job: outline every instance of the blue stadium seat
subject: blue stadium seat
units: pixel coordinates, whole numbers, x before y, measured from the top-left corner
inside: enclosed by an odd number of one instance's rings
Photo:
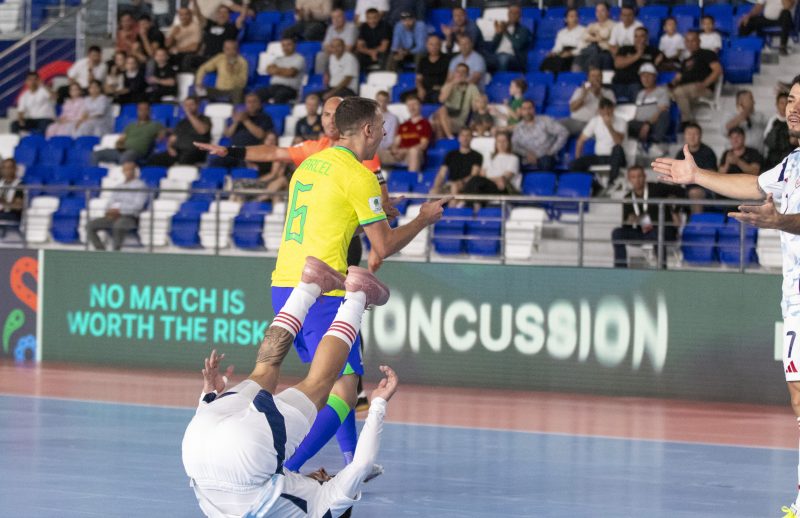
[[[699,5],[695,4],[680,4],[678,5],[673,5],[671,9],[671,14],[673,17],[677,16],[686,15],[691,16],[698,19],[701,15],[701,9]]]
[[[307,84],[303,86],[302,93],[303,98],[304,98],[311,93],[315,93],[324,90],[323,81],[323,76],[320,74],[313,74],[308,76]]]
[[[554,40],[559,30],[565,26],[565,21],[563,17],[551,17],[547,14],[539,23],[536,35],[536,40],[540,41],[543,40]]]
[[[433,114],[441,105],[433,103],[423,103],[421,109],[421,113],[422,117],[426,118],[430,118]]]
[[[676,72],[659,72],[657,78],[657,85],[661,86],[669,84],[676,76]]]
[[[167,174],[167,168],[155,166],[148,166],[140,168],[140,179],[150,187],[157,188],[161,179],[165,178]]]
[[[38,156],[38,148],[31,146],[25,146],[20,143],[15,149],[14,154],[14,158],[18,164],[24,165],[27,168],[36,164]]]
[[[535,105],[537,113],[542,113],[545,109],[549,88],[546,84],[538,83],[530,84],[525,96],[525,98],[532,100]]]
[[[468,221],[466,225],[466,234],[470,238],[466,240],[467,253],[476,255],[487,256],[499,255],[503,221],[503,211],[501,207],[486,207],[479,210],[477,216],[472,221]],[[474,239],[478,237],[482,239]]]
[[[394,103],[401,102],[401,95],[416,88],[416,74],[413,72],[403,72],[398,74],[397,82],[392,89],[392,102]]]
[[[542,13],[538,7],[532,7],[522,7],[521,12],[522,10],[522,18],[529,18],[538,21],[542,19]]]
[[[274,104],[265,104],[263,108],[264,113],[266,113],[272,118],[275,133],[279,136],[283,134],[285,118],[291,114],[292,109],[292,105]]]
[[[426,160],[425,164],[426,168],[434,169],[438,170],[438,169],[443,163],[446,155],[449,151],[442,149],[429,148],[428,152],[426,154]]]
[[[222,187],[225,177],[228,172],[226,168],[222,167],[208,167],[200,170],[200,174],[199,178],[205,181],[214,183],[218,189]]]
[[[51,233],[55,241],[63,243],[74,243],[78,241],[78,227],[80,216],[80,212],[85,206],[85,201],[83,197],[65,197],[61,199],[58,210],[52,215]]]
[[[555,118],[561,118],[569,116],[569,102],[572,95],[576,88],[586,81],[586,74],[579,72],[566,72],[558,75],[554,86],[550,89],[544,113]]]
[[[435,224],[433,232],[433,244],[437,253],[445,255],[462,254],[465,250],[465,245],[464,240],[466,228],[466,222],[472,218],[472,208],[445,208],[442,219]]]
[[[597,9],[593,6],[586,6],[578,8],[578,12],[579,20],[580,25],[587,26],[592,23],[596,21],[595,10]]]
[[[493,79],[492,82],[486,86],[485,91],[486,94],[490,103],[502,103],[509,98],[509,88],[508,83],[498,82]]]
[[[155,104],[151,106],[151,119],[159,122],[166,127],[172,126],[175,112],[175,106],[170,104]]]
[[[56,136],[46,139],[46,147],[55,147],[63,149],[68,149],[74,146],[75,141],[71,137],[67,136]]]
[[[114,133],[123,133],[125,128],[130,124],[135,122],[137,119],[136,115],[130,116],[122,113],[115,118]]]
[[[543,20],[550,18],[555,19],[564,19],[566,15],[566,7],[560,6],[551,6],[546,9],[544,13]]]
[[[178,212],[172,218],[171,222],[170,237],[172,241],[176,246],[185,247],[198,247],[200,243],[198,234],[201,214],[208,210],[209,204],[208,200],[196,200],[190,199],[182,204]]]
[[[75,180],[72,184],[75,187],[79,187],[85,189],[89,189],[88,193],[91,198],[97,197],[101,192],[101,179],[89,176],[81,176]],[[73,191],[73,195],[76,196],[85,197],[86,191]]]
[[[557,177],[555,173],[549,172],[535,172],[525,174],[522,183],[522,193],[527,195],[544,196],[553,196],[556,189],[556,183]]]
[[[681,247],[684,261],[695,264],[710,264],[719,261],[716,246],[718,231],[724,224],[725,215],[713,213],[693,214],[683,230],[681,238]]]
[[[542,72],[533,70],[529,70],[525,75],[525,78],[527,82],[529,87],[535,84],[540,84],[548,86],[552,86],[555,82],[555,75],[550,72]]]
[[[230,171],[231,178],[234,180],[241,179],[255,179],[259,177],[259,173],[256,169],[244,168],[235,168]]]
[[[764,41],[761,37],[750,36],[748,37],[742,37],[730,38],[728,41],[728,48],[723,50],[724,52],[731,51],[746,50],[754,52],[756,55],[756,59],[754,71],[756,73],[760,73],[760,57],[761,51],[764,45]]]
[[[663,23],[663,18],[654,16],[643,16],[641,15],[637,17],[648,31],[649,40],[649,44],[657,47],[661,36]]]
[[[206,87],[206,88],[210,87],[214,87],[215,83],[216,85],[217,73],[215,72],[210,72],[205,75],[203,79],[202,86]]]
[[[281,20],[281,13],[277,11],[262,11],[257,13],[255,19],[246,22],[244,32],[243,42],[268,42],[280,35],[273,33],[275,26],[279,24]]]
[[[55,167],[60,165],[63,163],[65,154],[65,149],[60,147],[52,146],[45,146],[39,150],[37,163],[42,166]]]
[[[452,10],[447,8],[436,8],[428,11],[427,22],[432,28],[435,34],[442,35],[440,27],[443,25],[449,25],[452,20]]]
[[[699,17],[688,13],[682,13],[678,14],[672,14],[675,19],[678,33],[684,34],[690,30],[697,28],[699,23]],[[699,7],[695,5],[684,5],[674,7],[695,7],[699,12]]]
[[[234,220],[232,236],[234,243],[238,248],[245,249],[258,249],[263,248],[264,244],[263,239],[263,228],[265,215],[271,212],[271,204],[264,202],[249,202],[242,205],[239,213]]]
[[[417,173],[413,173],[406,170],[398,170],[396,169],[391,172],[387,181],[387,187],[390,192],[404,193],[411,192],[412,185],[416,185],[417,181]]]
[[[724,51],[720,61],[723,69],[725,82],[736,84],[752,84],[757,58],[756,53],[750,50],[738,49]]]
[[[727,3],[716,3],[704,6],[703,11],[704,15],[712,16],[714,19],[716,29],[724,36],[735,34],[736,27],[734,24],[734,9],[732,5]]]
[[[459,149],[459,144],[457,138],[447,139],[443,138],[436,141],[434,145],[434,149],[445,150],[448,152]]]
[[[740,242],[741,232],[741,223],[731,217],[725,225],[718,229],[718,250],[720,262],[727,265],[736,266],[740,266],[741,250]],[[757,236],[757,228],[750,226],[746,226],[744,234],[744,265],[758,264],[758,258],[756,250]]]
[[[589,173],[576,172],[578,173],[564,173],[559,176],[557,190],[556,188],[555,196],[567,198],[586,198],[591,196],[591,191],[593,179],[593,175]],[[574,213],[578,212],[578,203],[562,202],[556,202],[552,204],[553,216],[558,217],[564,213]],[[585,203],[583,211],[588,211],[589,206]]]
[[[640,7],[637,16],[640,20],[644,17],[650,17],[657,18],[662,20],[669,15],[669,6],[665,5],[647,5]]]
[[[296,52],[303,56],[305,58],[306,66],[306,74],[313,74],[316,56],[321,50],[321,42],[317,41],[303,41],[297,43]]]
[[[136,118],[137,114],[137,105],[134,103],[125,104],[120,106],[119,116],[127,117],[132,118]]]
[[[539,71],[541,63],[542,63],[553,46],[553,42],[550,40],[546,40],[542,41],[537,41],[535,47],[529,51],[527,57],[526,70],[531,71]]]
[[[72,147],[67,148],[67,153],[65,161],[70,164],[77,165],[90,166],[94,146],[100,142],[99,137],[89,136],[85,136],[76,138]]]
[[[199,179],[192,182],[191,187],[192,190],[212,191],[220,188],[219,187],[216,182],[202,179]],[[191,194],[190,201],[207,201],[209,202],[214,200],[216,196],[214,192],[197,192]]]

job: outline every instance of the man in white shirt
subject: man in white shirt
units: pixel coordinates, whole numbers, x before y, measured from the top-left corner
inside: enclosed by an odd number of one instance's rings
[[[627,130],[627,125],[626,121],[614,115],[615,102],[603,97],[599,104],[598,114],[590,120],[577,140],[575,152],[575,160],[569,165],[570,171],[589,171],[590,167],[597,165],[610,165],[609,186],[615,183],[619,175],[620,169],[627,164],[622,146]],[[595,147],[593,155],[584,155],[583,151],[586,141],[595,138]]]
[[[268,103],[285,104],[296,100],[301,89],[306,69],[305,57],[296,52],[296,40],[291,37],[283,37],[280,42],[284,55],[277,58],[274,62],[267,66],[266,72],[271,76],[270,85],[257,92],[262,101]]]
[[[792,14],[794,10],[797,0],[757,0],[756,5],[739,21],[739,36],[746,36],[754,32],[760,32],[762,29],[770,27],[781,27],[780,42],[780,51],[781,55],[788,55],[787,43],[793,26]]]
[[[12,133],[26,132],[43,134],[49,124],[55,120],[55,94],[42,84],[37,72],[28,72],[25,82],[26,89],[19,98],[17,108],[17,120],[11,123],[11,129]]]
[[[379,91],[376,95],[376,100],[383,114],[384,124],[384,136],[378,149],[381,150],[386,150],[391,147],[397,134],[399,123],[398,118],[392,113],[388,109],[390,97],[388,92],[384,91]]]
[[[357,41],[358,31],[354,23],[346,20],[344,11],[340,8],[336,8],[331,13],[331,22],[326,31],[322,44],[322,50],[316,55],[315,62],[315,72],[322,75],[327,69],[329,56],[333,53],[331,44],[334,39],[338,38],[344,41],[346,52],[352,52]]]
[[[570,135],[575,135],[581,132],[591,118],[597,115],[600,100],[604,98],[616,102],[616,98],[612,90],[603,86],[602,81],[602,72],[599,68],[593,67],[589,69],[586,83],[574,91],[570,99],[569,107],[570,109],[570,117],[558,121],[569,130]]]
[[[647,148],[652,143],[659,144],[665,142],[670,122],[669,111],[671,102],[668,90],[664,87],[656,85],[657,71],[654,65],[650,63],[644,63],[639,70],[639,77],[643,86],[635,100],[636,110],[634,118],[628,125],[628,136],[637,139],[643,147]],[[661,150],[653,149],[653,153],[656,154]]]
[[[609,41],[610,50],[613,57],[617,51],[620,47],[634,45],[635,33],[636,29],[642,26],[641,22],[635,19],[635,12],[633,6],[626,5],[621,8],[620,16],[620,20],[612,29]]]
[[[102,60],[102,55],[100,47],[96,46],[92,46],[88,48],[87,56],[74,62],[67,72],[67,76],[69,80],[69,85],[62,87],[58,89],[58,98],[60,104],[67,97],[70,84],[77,83],[86,94],[89,84],[93,79],[104,83],[107,72],[106,64]]]
[[[105,243],[98,237],[98,231],[106,230],[111,232],[113,250],[119,251],[125,238],[129,231],[137,227],[139,217],[149,197],[146,184],[138,178],[138,168],[135,162],[127,161],[122,164],[122,172],[124,176],[124,182],[114,188],[123,189],[112,192],[106,212],[103,217],[90,220],[86,227],[88,238],[96,250],[105,250]]]
[[[343,97],[357,95],[359,72],[359,64],[357,58],[350,52],[346,52],[344,43],[342,39],[336,38],[331,43],[332,53],[329,60],[328,71],[324,74],[323,81],[326,89],[319,94],[324,101],[334,96]]]

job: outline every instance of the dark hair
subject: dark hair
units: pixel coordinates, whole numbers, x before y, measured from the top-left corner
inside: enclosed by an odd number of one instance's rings
[[[714,17],[710,15],[706,14],[702,16],[701,15],[701,20],[708,19],[712,19],[710,20],[714,21]]]
[[[403,102],[414,101],[421,102],[420,98],[414,93],[409,93],[403,97]]]
[[[90,86],[93,84],[96,84],[100,89],[102,94],[102,82],[96,79],[92,79],[89,83],[89,87]]]
[[[365,124],[374,120],[379,109],[377,101],[370,99],[359,97],[347,97],[341,103],[334,114],[335,124],[340,133],[344,135],[356,132]]]
[[[470,71],[470,67],[465,63],[460,63],[455,66],[456,70],[457,68],[462,67],[466,69],[467,73],[471,72]]]
[[[796,75],[792,80],[791,85],[790,83],[789,89],[795,85],[796,84],[800,84],[800,75]]]
[[[199,105],[200,103],[200,98],[196,95],[190,95],[185,98],[185,101],[191,100],[192,101]]]
[[[512,80],[511,83],[517,84],[520,89],[522,94],[525,94],[528,88],[528,84],[525,78],[520,77]]]
[[[381,96],[390,97],[390,93],[385,90],[381,90],[376,93],[376,97]]]
[[[735,133],[737,133],[743,136],[746,135],[744,131],[741,127],[737,126],[732,128],[728,131],[728,136],[730,136]]]
[[[649,31],[646,27],[642,26],[640,26],[635,29],[634,33],[640,31],[642,31],[649,35]]]
[[[16,168],[17,163],[15,159],[16,158],[10,157],[2,160],[3,163],[11,161],[12,162]]]
[[[640,165],[636,164],[635,164],[628,167],[627,172],[629,173],[634,170],[641,170],[643,173],[644,171],[644,167]]]
[[[748,94],[752,94],[751,90],[745,89],[741,89],[736,92],[735,100],[738,102],[741,96]]]
[[[614,108],[615,104],[614,102],[609,99],[603,96],[600,100],[598,105],[599,109],[612,108]]]
[[[784,91],[780,91],[776,96],[776,101],[780,100],[783,97],[788,98],[788,92]]]
[[[526,104],[526,103],[530,103],[533,107],[535,111],[536,108],[536,105],[534,101],[533,100],[528,98],[524,98],[520,106],[522,106]]]
[[[365,14],[367,15],[372,14],[377,14],[380,12],[375,8],[369,8],[366,12]]]
[[[94,52],[101,53],[101,50],[99,46],[93,45],[88,48],[87,54],[90,53]]]
[[[144,21],[142,20],[152,21],[151,15],[144,13],[138,17],[138,21]]]
[[[30,71],[26,74],[26,78],[35,77],[38,79],[39,78],[39,74],[35,71]]]
[[[610,6],[608,2],[604,1],[596,4],[595,7],[602,5],[610,12]]]
[[[701,32],[695,29],[689,29],[688,31],[687,29],[685,36],[692,34],[696,35],[699,39],[700,33]]]
[[[576,11],[574,12],[578,13],[578,9],[574,7],[571,7],[567,9],[565,13],[565,17],[572,11]]]
[[[692,128],[697,129],[700,133],[702,136],[702,129],[700,125],[694,122],[688,122],[683,125],[683,130],[684,132],[688,129]]]
[[[664,18],[662,23],[662,27],[667,21],[672,21],[676,23],[677,23],[675,18],[673,16],[669,16],[665,18]]]

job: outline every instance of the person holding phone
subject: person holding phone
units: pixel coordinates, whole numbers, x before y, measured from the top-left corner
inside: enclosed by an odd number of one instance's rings
[[[569,131],[570,137],[579,134],[590,120],[598,113],[600,99],[605,98],[616,103],[616,98],[614,92],[609,88],[604,87],[602,83],[602,71],[598,68],[593,67],[589,69],[587,80],[583,85],[575,90],[572,95],[569,102],[570,116],[558,121]]]

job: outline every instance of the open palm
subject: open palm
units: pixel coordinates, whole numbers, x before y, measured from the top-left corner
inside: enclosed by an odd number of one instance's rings
[[[685,158],[681,160],[664,157],[658,158],[651,164],[654,170],[659,176],[660,180],[669,183],[683,185],[695,183],[695,179],[699,169],[686,144],[683,149]]]

